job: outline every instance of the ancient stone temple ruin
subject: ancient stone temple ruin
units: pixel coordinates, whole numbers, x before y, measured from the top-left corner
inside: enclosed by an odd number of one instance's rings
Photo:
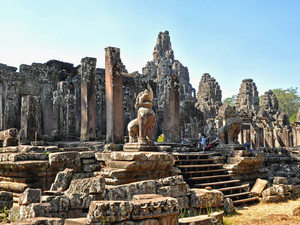
[[[221,85],[208,73],[204,73],[199,83],[198,92],[190,85],[188,68],[175,59],[168,31],[159,33],[153,53],[153,60],[146,63],[141,72],[128,73],[120,57],[120,49],[115,47],[105,47],[105,59],[84,57],[79,66],[55,60],[29,65],[21,65],[19,69],[0,63],[0,139],[2,145],[0,149],[0,209],[9,208],[4,222],[18,224],[82,224],[141,225],[154,224],[165,225],[188,224],[222,224],[224,212],[228,214],[235,205],[260,201],[273,202],[299,198],[300,194],[299,156],[300,138],[300,109],[296,122],[290,124],[286,115],[280,111],[276,97],[272,91],[265,92],[260,105],[256,85],[251,78],[243,80],[234,107],[222,103]],[[209,141],[216,141],[212,149],[199,152],[199,133],[209,136]],[[105,68],[97,68],[98,60],[105,60]],[[247,139],[253,151],[248,150],[242,145]],[[163,142],[156,142],[156,139],[163,134]]]

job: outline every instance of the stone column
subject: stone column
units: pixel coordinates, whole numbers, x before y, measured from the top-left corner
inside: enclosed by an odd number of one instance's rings
[[[41,101],[40,97],[36,96],[27,95],[22,97],[21,114],[21,126],[20,135],[22,135],[25,139],[26,140],[31,140],[31,141],[35,140],[36,135],[41,135],[42,131],[41,126],[42,122],[41,117]]]
[[[123,110],[123,103],[122,74],[121,76],[122,68],[122,63],[120,57],[120,49],[118,48],[108,47],[104,49],[106,50],[105,57],[105,76],[106,98],[106,139],[108,142],[119,143],[123,142],[124,137]]]
[[[179,110],[180,102],[179,83],[178,79],[175,75],[171,75],[173,76],[170,76],[169,81],[167,78],[165,89],[165,93],[164,114],[164,141],[169,142],[180,142],[179,121]]]
[[[52,137],[53,133],[54,124],[53,115],[53,88],[51,84],[45,84],[43,85],[42,94],[42,111],[43,117],[42,115],[43,121],[43,134],[49,136],[47,137]]]
[[[96,58],[85,57],[81,61],[82,65],[81,72],[81,138],[80,136],[81,141],[86,141],[95,140],[96,136],[96,84],[95,80],[96,72]]]

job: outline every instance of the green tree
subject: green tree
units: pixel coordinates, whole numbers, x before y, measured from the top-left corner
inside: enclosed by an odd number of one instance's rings
[[[294,115],[298,113],[297,112],[300,106],[300,97],[297,92],[297,86],[296,88],[292,88],[292,87],[285,90],[284,90],[280,88],[276,89],[273,89],[273,91],[278,100],[280,110],[286,113],[288,117],[289,117],[291,122],[294,120]]]
[[[227,104],[231,106],[234,106],[237,96],[238,95],[234,95],[231,97],[226,98],[223,100],[223,104]]]

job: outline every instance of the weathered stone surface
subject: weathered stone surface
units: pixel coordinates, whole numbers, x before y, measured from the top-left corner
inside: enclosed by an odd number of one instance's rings
[[[206,119],[211,118],[213,118],[217,116],[218,110],[222,104],[222,93],[220,89],[220,87],[218,83],[209,73],[204,73],[201,78],[201,80],[199,83],[198,91],[197,96],[197,101],[196,105],[204,114]]]
[[[89,222],[104,222],[102,221],[112,222],[126,220],[130,218],[133,206],[127,201],[92,201],[90,206],[89,211],[87,218]]]
[[[137,219],[142,219],[160,217],[163,215],[172,214],[176,214],[177,216],[179,212],[178,207],[178,202],[175,198],[159,197],[161,198],[156,198],[149,200],[136,200],[129,202],[132,206],[132,210],[131,215],[132,219],[136,220]]]
[[[108,187],[106,193],[106,199],[109,200],[125,200],[130,201],[134,195],[141,194],[156,194],[156,190],[157,186],[155,180],[147,180],[149,181],[144,181],[132,183],[131,184],[121,185],[114,187]]]
[[[53,184],[51,186],[50,190],[53,191],[63,191],[67,190],[69,186],[73,176],[73,169],[66,168],[64,171],[58,173]]]
[[[1,191],[0,194],[0,210],[4,209],[5,207],[10,208],[13,206],[13,194],[9,192]]]
[[[189,186],[185,183],[181,183],[183,184],[171,184],[171,186],[167,186],[161,187],[158,188],[158,194],[164,196],[176,197],[180,197],[187,196],[189,193]]]
[[[41,189],[37,189],[27,188],[19,197],[19,205],[27,205],[31,203],[40,203],[41,197],[42,192]]]
[[[288,185],[285,185],[282,184],[278,185],[273,185],[272,187],[268,188],[262,192],[262,197],[264,202],[278,202],[286,200],[290,198],[291,198],[291,193],[289,193],[289,189]]]
[[[190,203],[189,197],[185,196],[186,197],[176,197],[177,201],[178,201],[178,205],[179,209],[185,209],[189,208],[189,201]]]
[[[26,218],[41,217],[51,217],[52,209],[53,211],[51,204],[49,203],[31,203],[33,204],[26,205],[22,205],[20,208],[19,214],[20,216],[20,220],[22,220]]]
[[[258,178],[256,181],[256,182],[251,190],[251,192],[259,196],[261,196],[263,191],[270,186],[269,182],[266,180],[265,180]]]
[[[88,209],[92,201],[103,200],[103,196],[99,194],[79,195],[81,194],[71,194],[70,196],[69,194],[70,204],[70,208],[75,209]]]
[[[71,218],[66,219],[64,224],[67,225],[88,225],[92,224],[88,221],[86,217],[82,218],[77,218],[69,219]],[[103,222],[98,222],[100,223],[92,223],[95,225],[103,225]],[[110,224],[109,222],[108,225]]]
[[[81,167],[81,161],[78,152],[59,152],[55,153],[50,153],[49,156],[49,160],[51,168],[57,168],[55,169],[61,168],[65,169],[66,168],[71,168],[76,172],[80,171]]]
[[[223,222],[223,212],[215,212],[210,215],[211,216],[206,215],[194,216],[196,217],[180,218],[179,221],[179,225],[199,225],[216,224],[222,224]]]
[[[273,184],[279,184],[277,185],[282,184],[288,184],[288,181],[286,177],[274,177]]]
[[[93,177],[89,178],[75,180],[72,180],[68,190],[65,192],[67,196],[70,196],[72,194],[78,194],[82,195],[93,194],[99,193],[100,194],[104,192],[105,190],[105,181],[103,177]]]
[[[216,207],[220,206],[224,198],[224,196],[222,192],[215,190],[211,190],[211,191],[203,189],[191,189],[190,194],[190,203],[191,207],[199,208]]]
[[[15,128],[11,128],[7,130],[0,131],[0,142],[3,147],[11,146],[15,146],[18,145],[18,141],[17,138],[18,134],[18,130]]]
[[[26,225],[24,224],[37,225],[63,225],[63,219],[59,218],[40,217],[36,217],[34,218],[28,218],[19,222],[21,224]]]
[[[259,108],[259,103],[258,92],[255,84],[252,79],[244,79],[242,82],[235,104],[237,111],[241,113],[246,113],[246,114],[251,116],[256,115],[257,112]]]
[[[233,201],[229,198],[225,198],[224,201],[224,210],[225,214],[230,215],[235,214],[236,210],[235,212],[235,206],[234,208]]]

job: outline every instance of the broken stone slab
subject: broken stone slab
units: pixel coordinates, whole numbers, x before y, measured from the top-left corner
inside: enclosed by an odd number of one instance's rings
[[[42,193],[41,189],[37,189],[27,188],[19,197],[19,205],[27,205],[31,203],[40,203],[41,199],[41,195]]]
[[[271,186],[270,185],[268,181],[263,179],[258,178],[255,183],[252,189],[251,188],[251,193],[255,194],[253,195],[261,196],[263,191],[267,188]]]
[[[19,215],[20,220],[27,219],[25,218],[43,217],[52,217],[53,211],[52,207],[50,203],[31,203],[33,204],[26,205],[22,205],[20,206]]]
[[[132,198],[132,200],[144,200],[156,198],[163,197],[163,196],[156,194],[136,194],[138,195],[133,195]]]
[[[80,172],[81,170],[81,162],[80,158],[79,153],[74,151],[69,151],[71,152],[64,152],[50,153],[49,155],[49,159],[50,167],[57,170],[57,169],[62,168],[72,168],[74,172]]]
[[[68,190],[64,193],[68,196],[69,196],[72,194],[80,194],[82,195],[95,194],[99,193],[100,194],[104,192],[105,190],[105,181],[103,177],[89,177],[91,178],[86,178],[82,179],[72,180]]]
[[[26,184],[21,183],[9,182],[1,181],[0,184],[0,190],[8,191],[9,192],[20,193],[24,192],[24,190],[29,186]]]
[[[6,207],[8,208],[12,208],[13,204],[13,194],[9,192],[1,191],[0,194],[0,210],[2,210]]]
[[[105,199],[108,200],[125,200],[130,201],[134,195],[143,194],[157,194],[157,188],[156,181],[154,180],[145,180],[147,181],[142,181],[123,185],[107,187],[106,192]]]
[[[224,197],[223,193],[219,191],[215,190],[195,189],[191,189],[190,194],[190,206],[192,207],[199,208],[203,208],[212,207],[214,208],[220,206],[223,201]]]
[[[87,217],[89,222],[98,222],[107,221],[112,222],[130,220],[128,219],[137,220],[166,217],[165,218],[166,221],[173,221],[176,216],[176,222],[179,212],[178,206],[178,202],[175,198],[167,197],[159,197],[152,199],[137,200],[129,201],[93,201],[90,206],[88,215]],[[161,224],[177,224],[175,223],[158,223]]]
[[[63,171],[59,172],[56,176],[54,183],[51,186],[50,190],[53,191],[63,191],[67,190],[71,182],[73,175],[73,169],[67,168]]]
[[[92,223],[97,222],[110,222],[121,221],[130,219],[131,215],[132,207],[128,201],[92,201],[90,206],[88,215],[87,217],[88,221]]]
[[[287,185],[288,183],[288,181],[286,177],[274,177],[273,184],[279,184],[277,185],[282,184],[283,184]]]
[[[136,200],[130,201],[131,206],[132,204],[132,209],[131,216],[133,220],[143,219],[154,218],[160,217],[164,215],[170,215],[174,214],[178,215],[179,213],[178,203],[177,199],[168,197],[159,197],[159,198],[140,200]]]
[[[52,207],[52,212],[68,212],[70,207],[70,199],[68,197],[64,196],[55,196],[54,198],[50,199],[49,199],[48,203],[50,203]]]
[[[16,128],[12,128],[2,131],[0,131],[0,142],[1,142],[3,147],[12,146],[17,146],[18,144],[18,142],[17,137],[19,132],[18,131]]]
[[[224,213],[222,212],[215,212],[210,215],[202,215],[193,217],[181,218],[179,220],[179,225],[200,225],[217,224],[223,224],[223,217]]]

